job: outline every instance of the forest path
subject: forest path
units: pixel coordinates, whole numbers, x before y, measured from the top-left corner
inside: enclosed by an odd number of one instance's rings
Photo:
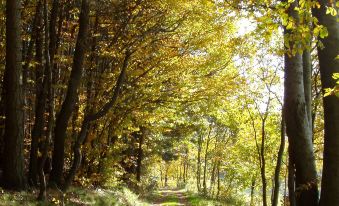
[[[185,190],[171,189],[162,189],[158,191],[158,193],[157,197],[154,201],[153,206],[188,206],[190,205],[187,200],[188,195],[186,191]]]

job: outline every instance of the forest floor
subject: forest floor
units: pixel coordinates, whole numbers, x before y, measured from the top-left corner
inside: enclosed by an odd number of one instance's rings
[[[212,199],[206,198],[197,194],[189,192],[184,189],[183,189],[164,188],[166,189],[160,189],[155,192],[150,196],[146,197],[146,201],[150,203],[150,205],[155,206],[222,206],[235,205],[225,202],[217,201]]]
[[[171,189],[160,189],[162,190],[158,190],[154,196],[153,195],[152,205],[157,206],[173,206],[190,205],[187,199],[189,195],[185,190]]]
[[[108,206],[112,205],[121,206],[209,206],[234,205],[232,204],[228,204],[206,198],[182,189],[178,189],[166,188],[157,190],[146,196],[139,195],[126,188],[114,189],[115,188],[109,189],[89,188],[73,187],[66,194],[62,195],[58,191],[50,190],[48,192],[48,200],[43,203],[35,201],[38,191],[34,190],[33,191],[15,192],[5,191],[0,188],[0,206],[19,206],[23,205],[28,206],[61,206],[59,205],[72,206]]]

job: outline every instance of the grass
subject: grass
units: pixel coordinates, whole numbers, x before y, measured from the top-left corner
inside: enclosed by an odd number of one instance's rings
[[[61,205],[63,200],[65,206],[108,206],[112,205],[117,206],[149,206],[153,203],[157,203],[157,205],[166,206],[172,206],[183,205],[183,203],[187,203],[192,206],[220,206],[243,205],[241,204],[235,204],[230,201],[218,201],[200,196],[196,194],[187,192],[183,190],[162,190],[156,191],[144,197],[141,197],[130,190],[126,188],[114,189],[96,189],[92,188],[84,189],[86,188],[73,187],[63,196],[60,192],[53,190],[48,190],[48,200],[43,203],[36,201],[37,193],[39,191],[16,192],[12,192],[0,190],[0,206],[17,206],[21,205],[30,206],[50,206]]]
[[[187,202],[192,206],[238,206],[246,204],[244,202],[240,202],[232,198],[220,200],[217,200],[205,197],[197,194],[189,193],[188,192]]]
[[[124,188],[112,190],[106,189],[93,189],[75,188],[71,188],[64,196],[59,192],[53,190],[49,190],[48,197],[46,202],[37,202],[36,199],[37,195],[37,191],[17,192],[13,192],[5,191],[0,188],[0,206],[17,206],[21,205],[30,206],[50,206],[61,205],[62,201],[67,206],[85,206],[89,205],[100,206],[108,206],[112,205],[123,206],[148,206],[149,204],[144,202],[140,200],[138,196],[128,189]]]
[[[165,198],[162,203],[161,205],[164,206],[171,206],[178,205],[179,201],[178,197],[173,195],[172,195],[165,197]]]
[[[187,197],[187,201],[190,202],[188,203],[194,206],[220,206],[225,204],[222,204],[222,203],[215,200],[210,199],[194,194],[192,194]]]

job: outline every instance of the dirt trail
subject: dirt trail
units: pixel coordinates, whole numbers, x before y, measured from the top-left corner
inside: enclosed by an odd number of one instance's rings
[[[188,195],[185,190],[169,189],[163,189],[158,191],[159,195],[158,197],[152,205],[155,206],[190,206],[190,205],[187,200]]]

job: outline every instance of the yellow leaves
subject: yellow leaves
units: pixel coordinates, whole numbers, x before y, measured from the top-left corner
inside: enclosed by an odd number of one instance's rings
[[[293,29],[295,26],[295,25],[293,21],[289,21],[286,26],[286,29],[289,30]]]
[[[318,8],[318,10],[321,6],[319,2],[317,0],[315,3],[314,1],[313,8]]]
[[[331,14],[333,16],[337,16],[337,12],[336,8],[330,7],[328,7],[326,11],[326,14]]]
[[[54,197],[52,199],[52,203],[56,205],[60,205],[61,203],[62,202]]]
[[[331,95],[335,95],[339,97],[339,73],[334,73],[332,76],[333,79],[336,80],[336,86],[335,86],[332,88],[325,88],[324,91],[324,97],[331,96]],[[339,58],[339,54],[336,58],[338,60]]]
[[[289,16],[286,14],[281,16],[282,24],[282,25],[286,27],[287,30],[291,30],[297,28],[296,25],[295,19],[294,18]]]
[[[313,32],[314,36],[319,36],[320,38],[324,38],[328,36],[328,32],[327,28],[322,25],[318,25],[314,27]]]
[[[318,8],[318,10],[321,6],[319,2],[318,1],[314,1],[300,0],[299,3],[300,7],[305,9],[308,8]]]

